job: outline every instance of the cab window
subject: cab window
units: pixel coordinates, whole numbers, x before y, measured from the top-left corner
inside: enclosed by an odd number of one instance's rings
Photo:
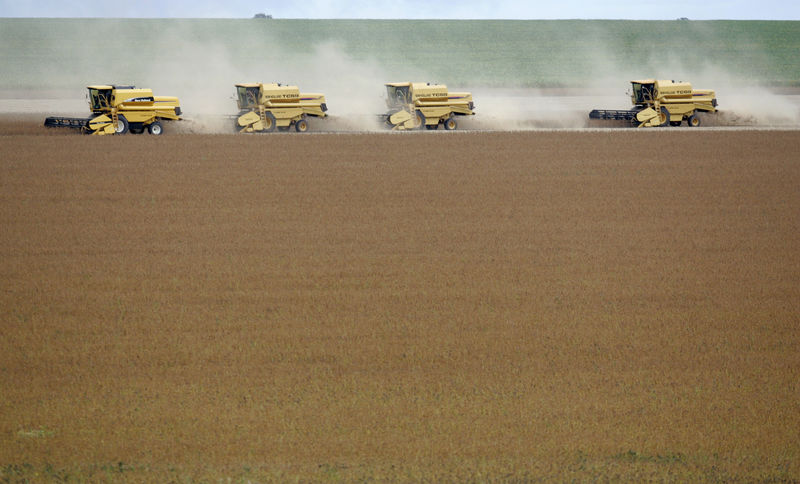
[[[242,109],[256,106],[258,103],[258,87],[254,87],[238,86],[237,89],[239,107]]]
[[[111,90],[89,89],[90,105],[92,110],[101,110],[110,107]]]

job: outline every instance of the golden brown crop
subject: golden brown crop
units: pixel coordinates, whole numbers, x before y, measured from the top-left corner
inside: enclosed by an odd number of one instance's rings
[[[798,131],[666,131],[263,135],[259,136],[187,135],[106,137],[9,135],[0,137],[0,478],[28,477],[150,480],[428,480],[800,480],[800,164]]]

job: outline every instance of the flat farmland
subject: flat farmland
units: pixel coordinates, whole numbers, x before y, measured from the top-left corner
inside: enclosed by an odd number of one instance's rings
[[[0,480],[277,481],[505,481],[536,480],[797,481],[800,472],[800,131],[618,130],[375,134],[193,135],[94,137],[23,130],[0,139]]]

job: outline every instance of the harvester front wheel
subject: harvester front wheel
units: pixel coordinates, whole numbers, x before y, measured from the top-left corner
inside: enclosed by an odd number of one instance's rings
[[[148,126],[148,131],[151,135],[155,135],[157,136],[162,134],[163,132],[163,128],[160,122],[159,121],[155,121]]]
[[[118,120],[115,129],[115,133],[119,135],[126,134],[129,130],[129,124],[126,118],[122,115],[118,115]]]
[[[454,117],[450,115],[444,122],[444,126],[446,130],[455,130],[457,127],[457,123]]]
[[[423,129],[426,125],[426,118],[424,114],[419,110],[417,110],[416,113],[416,124],[417,122],[416,128],[419,129]]]
[[[700,126],[701,122],[699,117],[698,117],[696,113],[693,113],[692,115],[687,118],[687,123],[689,127],[696,127]]]
[[[301,119],[295,122],[295,130],[300,133],[302,133],[307,132],[309,128],[307,120],[303,119]]]
[[[271,132],[275,130],[277,124],[274,115],[270,112],[266,112],[263,122],[264,126],[263,132]]]
[[[670,121],[670,114],[668,110],[665,106],[661,106],[659,120],[662,122],[657,126],[661,127],[665,127],[669,125]]]

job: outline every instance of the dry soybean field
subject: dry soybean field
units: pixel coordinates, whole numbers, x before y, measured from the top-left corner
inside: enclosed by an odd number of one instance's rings
[[[0,481],[299,482],[378,481],[798,481],[800,469],[800,130],[633,130],[272,135],[258,136],[174,134],[164,136],[90,137],[31,129],[0,136]]]

